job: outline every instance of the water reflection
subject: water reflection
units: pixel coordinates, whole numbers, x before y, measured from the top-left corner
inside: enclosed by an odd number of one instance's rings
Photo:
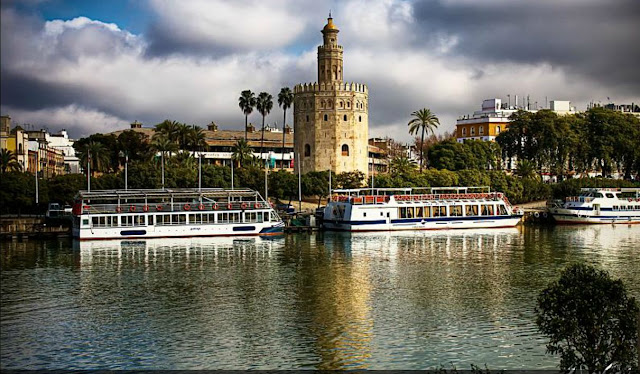
[[[491,369],[554,368],[558,361],[544,352],[544,339],[536,333],[533,310],[537,293],[567,265],[578,260],[594,263],[622,279],[635,297],[640,296],[640,226],[598,226],[378,233],[320,233],[291,235],[275,239],[210,238],[128,241],[2,243],[0,359],[4,368],[201,369],[424,369],[453,364],[462,369],[487,363]]]

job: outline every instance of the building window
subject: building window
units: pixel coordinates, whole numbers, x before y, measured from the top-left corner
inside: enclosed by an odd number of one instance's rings
[[[328,116],[326,113],[324,116],[324,121],[328,121]]]
[[[362,122],[362,118],[363,117],[359,116],[359,122]]]
[[[463,127],[462,130],[462,136],[466,136],[466,128]]]
[[[347,115],[344,115],[343,118],[344,121],[347,121]]]
[[[304,155],[305,157],[309,157],[310,155],[310,146],[309,144],[305,144],[304,149]]]
[[[501,126],[497,126],[496,129],[496,134],[500,134],[501,128]]]
[[[480,126],[479,129],[479,134],[482,134],[480,135],[484,134],[484,126]]]
[[[475,135],[475,127],[471,127],[470,130],[470,132],[471,136]]]
[[[342,150],[342,156],[349,156],[349,149],[348,145],[344,144],[342,146],[341,152]]]

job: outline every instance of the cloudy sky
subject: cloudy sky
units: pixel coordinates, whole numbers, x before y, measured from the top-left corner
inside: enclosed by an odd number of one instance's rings
[[[640,95],[640,0],[343,0],[339,1],[297,0],[1,0],[0,111],[18,124],[28,124],[55,132],[65,127],[73,137],[125,128],[136,119],[148,127],[167,119],[203,126],[214,120],[222,129],[241,129],[245,121],[236,101],[242,90],[267,91],[276,96],[281,87],[316,80],[316,50],[329,9],[340,31],[339,40],[344,47],[344,78],[370,86],[370,135],[409,140],[406,128],[411,112],[427,106],[441,118],[441,131],[452,131],[457,117],[478,110],[483,99],[530,96],[531,105],[545,106],[545,100],[570,100],[580,111],[590,102],[639,103]],[[282,113],[277,104],[266,122],[282,124]],[[257,124],[262,120],[255,111],[249,119]]]

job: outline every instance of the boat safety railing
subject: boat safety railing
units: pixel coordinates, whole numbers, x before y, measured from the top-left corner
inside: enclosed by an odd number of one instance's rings
[[[592,201],[593,201],[594,197],[576,196],[566,197],[566,202],[577,202],[588,203]]]

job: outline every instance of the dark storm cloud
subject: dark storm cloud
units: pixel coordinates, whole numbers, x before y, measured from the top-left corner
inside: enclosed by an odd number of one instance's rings
[[[476,60],[478,64],[484,62],[547,63],[565,68],[567,72],[586,76],[617,88],[637,92],[640,85],[640,47],[640,0],[598,1],[468,1],[452,2],[421,0],[414,4],[414,16],[423,35],[421,39],[434,46],[443,38],[455,38],[458,42],[449,53]]]
[[[234,52],[232,48],[213,43],[205,39],[199,39],[189,40],[182,38],[176,36],[176,32],[162,23],[152,23],[145,34],[148,41],[148,45],[145,51],[145,55],[150,58],[174,55],[196,56],[219,57],[227,55]]]

